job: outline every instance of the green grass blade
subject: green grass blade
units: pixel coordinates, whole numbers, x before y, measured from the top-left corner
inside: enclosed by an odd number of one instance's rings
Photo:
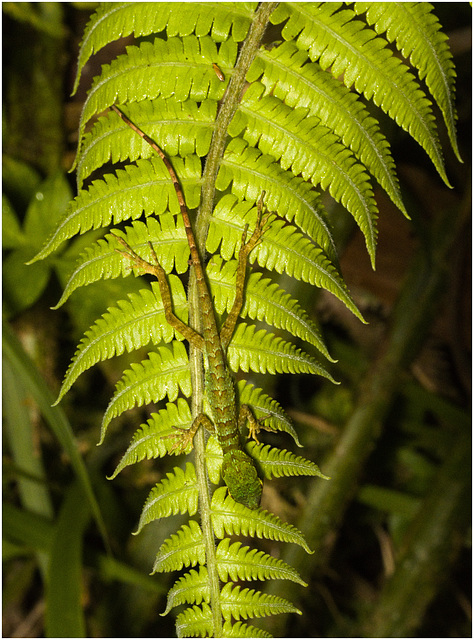
[[[8,503],[4,502],[2,508],[2,538],[12,543],[24,546],[29,550],[50,553],[54,531],[54,524],[41,516],[21,509]]]
[[[22,506],[49,519],[53,516],[53,509],[50,497],[45,481],[44,467],[42,459],[35,450],[33,428],[27,403],[27,395],[22,385],[8,359],[6,357],[2,364],[2,390],[3,410],[5,433],[8,440],[8,447],[17,471],[18,488]]]
[[[44,418],[68,455],[75,473],[82,485],[86,499],[88,500],[93,514],[106,544],[107,544],[107,536],[105,527],[96,498],[94,494],[87,470],[83,460],[79,453],[71,426],[62,408],[52,406],[55,398],[31,360],[24,350],[8,324],[4,322],[3,327],[2,347],[4,358],[8,360],[17,377],[21,382],[27,392],[31,393],[38,405]]]
[[[85,623],[81,599],[82,565],[82,558],[83,536],[91,515],[90,503],[85,498],[80,482],[76,481],[73,485],[68,488],[59,516],[51,552],[46,608],[46,637],[68,638],[73,637],[86,637]]]

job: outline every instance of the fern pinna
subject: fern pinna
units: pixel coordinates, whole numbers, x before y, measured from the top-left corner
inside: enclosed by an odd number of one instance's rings
[[[57,306],[62,305],[76,288],[104,279],[151,273],[159,277],[107,310],[85,334],[68,369],[58,401],[84,371],[107,358],[147,347],[148,357],[124,372],[103,418],[101,442],[111,421],[132,407],[168,401],[138,428],[114,474],[141,460],[195,450],[195,460],[173,470],[153,488],[143,508],[138,531],[152,520],[187,512],[191,519],[160,545],[153,571],[189,570],[171,588],[165,613],[180,604],[186,607],[177,617],[178,636],[266,636],[265,632],[240,620],[298,610],[288,601],[239,584],[246,581],[284,579],[305,584],[295,570],[278,559],[231,539],[233,535],[266,538],[308,547],[300,531],[250,501],[238,498],[222,483],[222,437],[198,428],[193,442],[184,436],[198,414],[215,415],[206,393],[203,338],[190,339],[187,351],[182,339],[203,334],[195,257],[190,261],[190,240],[177,192],[166,163],[169,158],[190,217],[199,255],[208,255],[205,270],[218,329],[223,333],[236,309],[242,319],[225,339],[225,361],[229,370],[262,373],[312,373],[332,378],[319,359],[331,359],[316,326],[296,300],[268,277],[256,271],[247,276],[243,300],[235,302],[243,286],[241,254],[265,209],[265,227],[245,260],[333,292],[359,319],[363,320],[339,271],[334,241],[319,192],[326,191],[351,213],[364,235],[373,265],[377,239],[377,207],[370,178],[375,179],[405,215],[388,141],[362,99],[370,100],[406,130],[425,150],[443,179],[447,181],[429,92],[442,113],[456,155],[453,65],[445,37],[428,3],[239,3],[106,3],[97,10],[87,26],[80,51],[76,85],[89,58],[109,42],[132,34],[137,41],[102,70],[90,89],[80,120],[79,148],[75,162],[79,191],[58,228],[35,259],[45,258],[64,241],[93,229],[114,228],[84,250]],[[279,404],[258,388],[242,380],[234,387],[239,406],[249,406],[246,421],[253,436],[259,428],[288,432],[299,446],[298,436]],[[242,444],[260,478],[301,474],[325,477],[312,461],[255,440]],[[89,176],[111,162],[127,164],[83,186]],[[279,335],[281,331],[307,343],[311,354]],[[164,154],[165,164],[155,149],[137,130],[144,132]],[[190,269],[187,295],[180,276]],[[264,35],[268,24],[273,24],[272,41]],[[262,322],[274,328],[277,334],[253,323]]]

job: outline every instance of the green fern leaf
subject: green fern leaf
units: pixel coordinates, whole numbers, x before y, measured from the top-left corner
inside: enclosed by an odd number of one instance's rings
[[[200,566],[198,571],[193,569],[189,572],[178,579],[168,593],[166,610],[161,615],[167,615],[171,609],[184,603],[191,604],[199,604],[204,601],[209,603],[210,597],[209,593],[208,572],[206,566]]]
[[[227,487],[220,487],[214,492],[211,507],[211,518],[216,538],[223,539],[225,535],[238,535],[249,536],[294,543],[303,547],[309,554],[311,552],[299,530],[291,524],[285,523],[276,516],[262,509],[252,510],[234,501],[227,493]]]
[[[323,70],[329,70],[335,78],[341,77],[347,89],[354,85],[356,91],[371,100],[407,131],[425,149],[445,183],[449,186],[430,102],[407,66],[393,54],[386,41],[379,37],[361,21],[354,19],[355,13],[348,9],[339,11],[339,3],[288,3],[280,6],[272,16],[272,22],[279,23],[287,18],[282,34],[285,40],[292,39],[295,33],[299,33],[296,44],[299,48],[307,50],[312,61],[317,60]]]
[[[250,262],[257,261],[260,266],[281,273],[285,271],[288,275],[328,290],[341,300],[360,320],[364,321],[352,299],[342,278],[323,252],[293,226],[280,219],[269,217],[269,226],[261,242],[250,255]],[[206,243],[207,250],[212,253],[219,251],[224,260],[230,260],[240,249],[243,228],[248,224],[250,229],[254,228],[256,223],[257,209],[248,201],[238,202],[234,195],[228,194],[221,199],[214,210]]]
[[[137,530],[134,534],[138,534],[144,526],[152,521],[172,515],[188,513],[191,516],[197,512],[198,504],[198,492],[195,468],[191,463],[187,462],[184,470],[175,466],[173,473],[167,473],[167,477],[162,479],[151,491],[146,501],[141,514]]]
[[[205,549],[202,530],[196,521],[190,520],[188,523],[183,525],[176,533],[171,535],[161,546],[156,557],[152,573],[161,572],[168,572],[181,570],[185,566],[194,566],[197,564],[205,564]]]
[[[386,138],[380,131],[377,121],[369,113],[357,96],[315,63],[308,63],[307,53],[298,49],[293,42],[284,42],[281,46],[273,48],[269,51],[261,49],[247,76],[248,80],[259,79],[265,86],[267,94],[271,93],[291,107],[304,107],[308,109],[308,115],[315,116],[321,119],[322,124],[331,129],[367,168],[389,195],[402,212],[407,215],[401,197],[393,159],[390,152],[390,146]]]
[[[264,86],[256,82],[247,92],[229,129],[231,136],[241,135],[250,144],[271,155],[286,169],[290,168],[295,175],[301,174],[305,180],[309,180],[316,186],[320,185],[322,189],[328,189],[332,197],[343,205],[353,216],[364,234],[369,255],[374,263],[377,234],[376,224],[377,208],[370,183],[364,166],[358,162],[353,154],[328,127],[322,125],[319,118],[307,115],[307,109],[292,109],[274,96],[262,96]]]
[[[194,605],[178,615],[176,621],[176,629],[178,638],[185,637],[212,637],[214,625],[211,609],[207,603],[204,603],[200,606]]]
[[[264,552],[245,546],[240,542],[233,542],[228,538],[224,538],[217,547],[217,568],[221,582],[245,580],[287,579],[302,585],[307,586],[295,570],[283,561]]]
[[[113,279],[121,276],[126,277],[130,272],[130,261],[119,255],[118,250],[124,250],[116,240],[115,235],[124,235],[115,229],[113,234],[108,234],[105,239],[101,238],[94,244],[86,247],[80,255],[75,267],[74,271],[70,274],[60,299],[56,305],[51,308],[55,310],[62,306],[77,288],[96,282],[101,279]]]
[[[223,454],[222,449],[215,436],[210,435],[206,444],[206,450],[205,454],[206,464],[210,482],[214,484],[219,484],[220,481],[221,471],[223,460]]]
[[[112,475],[108,479],[113,480],[122,469],[129,465],[139,462],[145,459],[154,459],[165,456],[166,454],[175,455],[182,453],[190,453],[192,446],[191,441],[184,451],[173,448],[174,442],[169,436],[175,434],[177,429],[189,429],[192,424],[192,418],[188,403],[182,398],[178,398],[176,403],[167,403],[166,408],[152,414],[149,420],[136,431],[128,448]]]
[[[247,625],[241,622],[232,623],[229,621],[225,621],[223,627],[223,636],[226,638],[271,638],[272,636],[267,632],[251,625]]]
[[[126,370],[122,377],[116,385],[116,391],[110,402],[104,415],[102,423],[100,443],[102,443],[108,426],[113,419],[125,411],[131,409],[135,406],[142,406],[153,402],[157,402],[167,396],[171,402],[175,401],[180,390],[187,397],[191,397],[192,389],[188,355],[183,344],[175,340],[171,343],[171,347],[166,346],[158,347],[156,352],[149,353],[148,359],[131,365],[131,369]]]
[[[145,260],[153,264],[154,257],[149,246],[150,241],[158,258],[159,263],[168,274],[175,268],[178,273],[183,273],[188,269],[189,249],[184,229],[184,225],[181,216],[175,218],[172,214],[164,213],[158,219],[150,217],[144,222],[136,221],[123,232],[118,229],[113,229],[111,234],[107,234],[104,239],[99,239],[97,243],[86,248],[79,258],[76,268],[69,278],[64,290],[62,297],[54,309],[59,308],[77,288],[102,279],[107,279],[127,276],[131,271],[131,261],[117,252],[125,249],[117,240],[117,236],[123,238],[132,249]]]
[[[231,28],[233,41],[240,42],[245,38],[255,9],[255,3],[196,3],[192,4],[184,3],[177,4],[167,3],[132,2],[123,4],[111,3],[104,3],[100,5],[86,27],[79,54],[78,67],[73,93],[77,90],[83,68],[91,56],[112,41],[134,33],[135,37],[145,36],[166,30],[168,36],[186,36],[196,32],[197,37],[211,33],[213,40],[219,42],[228,39]],[[231,63],[219,52],[216,62],[221,66],[232,68]]]
[[[178,101],[183,101],[189,98],[199,102],[206,99],[221,100],[228,81],[222,82],[216,75],[212,65],[218,61],[218,53],[216,44],[212,38],[207,36],[199,38],[192,36],[174,37],[165,40],[157,38],[152,42],[145,41],[139,46],[128,46],[126,54],[119,56],[108,65],[104,65],[100,76],[95,79],[85,101],[81,117],[79,132],[80,140],[85,126],[92,116],[103,111],[113,104],[119,105],[140,100],[149,100],[159,97],[168,98],[172,96]],[[230,68],[234,66],[237,54],[237,45],[231,39],[222,43],[219,50],[230,63]]]
[[[317,465],[311,461],[296,455],[289,451],[250,441],[247,443],[246,448],[251,457],[257,460],[263,471],[266,478],[301,475],[318,476],[326,480],[330,479],[322,473]]]
[[[318,330],[316,326],[301,308],[296,300],[269,279],[263,278],[261,273],[256,272],[249,276],[246,287],[245,302],[241,312],[242,317],[249,317],[253,320],[263,320],[268,324],[287,331],[317,347],[330,361],[335,362],[330,356]],[[214,301],[215,308],[218,314],[230,311],[235,297],[235,288],[237,264],[236,259],[225,262],[218,256],[214,256],[209,262],[206,268],[207,275]]]
[[[116,175],[107,174],[103,180],[94,181],[87,191],[81,191],[68,208],[64,217],[40,252],[31,260],[29,264],[46,257],[65,241],[80,233],[107,226],[113,222],[117,224],[123,221],[149,215],[159,215],[168,210],[175,214],[179,214],[179,206],[174,188],[167,170],[160,158],[155,157],[149,160],[138,161],[136,166],[130,165],[123,170],[118,170]],[[190,156],[184,161],[175,158],[174,168],[183,184],[185,196],[190,207],[199,203],[201,167],[200,159],[195,156]],[[191,187],[186,190],[186,183]]]
[[[309,183],[288,171],[284,171],[271,155],[264,155],[259,150],[249,146],[245,141],[238,137],[231,140],[226,149],[216,181],[216,188],[224,192],[232,182],[232,193],[241,199],[257,202],[263,189],[266,193],[265,204],[269,210],[277,210],[290,222],[294,221],[300,229],[323,248],[334,263],[337,259],[337,252],[320,196]]]
[[[283,431],[289,434],[293,439],[298,447],[302,447],[297,434],[290,420],[278,402],[263,392],[263,390],[244,380],[240,380],[237,385],[240,404],[246,404],[250,406],[256,417],[268,416],[265,421],[270,428],[275,431]]]
[[[175,98],[165,99],[159,98],[153,101],[143,101],[122,107],[123,112],[138,126],[156,141],[167,157],[179,156],[184,157],[193,154],[202,157],[208,153],[213,132],[217,109],[217,103],[213,100],[205,100],[199,105],[192,100],[177,102]],[[139,136],[114,112],[109,111],[106,117],[99,118],[90,132],[86,134],[78,151],[73,168],[77,168],[77,178],[78,186],[82,186],[84,179],[94,171],[109,161],[115,162],[129,160],[146,159],[156,156],[156,152]],[[188,206],[192,208],[194,203],[189,202]]]
[[[323,376],[335,383],[332,377],[316,360],[294,345],[263,329],[257,330],[255,326],[242,323],[237,326],[229,346],[227,355],[229,367],[236,373],[239,369],[245,372],[251,370],[257,373],[310,373]]]
[[[221,597],[220,601],[223,614],[225,620],[232,618],[238,620],[242,618],[246,619],[250,617],[260,617],[282,613],[297,613],[301,615],[301,611],[285,599],[271,594],[266,594],[252,589],[244,588],[227,583],[221,590]]]
[[[137,294],[129,294],[128,300],[120,301],[116,307],[110,307],[104,315],[96,321],[86,333],[77,350],[65,376],[56,404],[60,401],[80,375],[95,364],[125,352],[130,352],[151,343],[170,342],[175,336],[175,330],[167,324],[158,283],[151,283],[151,289],[143,289]],[[185,321],[187,318],[187,302],[183,286],[178,277],[172,274],[168,277],[173,298],[175,313]]]
[[[397,47],[406,59],[410,59],[411,64],[419,70],[420,79],[424,80],[432,95],[435,99],[443,114],[452,146],[457,158],[461,161],[456,138],[456,113],[454,101],[456,75],[451,53],[447,43],[448,37],[440,31],[441,27],[430,3],[410,2],[400,4],[355,2],[355,10],[357,14],[366,13],[366,19],[369,25],[373,26],[378,34],[385,33],[389,42],[396,42]]]

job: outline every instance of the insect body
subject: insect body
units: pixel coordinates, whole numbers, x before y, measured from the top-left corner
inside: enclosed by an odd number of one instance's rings
[[[216,63],[213,63],[213,68],[219,80],[224,81],[225,79],[225,77],[223,73]]]
[[[243,302],[247,260],[250,253],[260,241],[263,234],[268,215],[262,216],[263,204],[263,192],[258,205],[258,218],[256,228],[248,241],[245,227],[238,256],[236,283],[236,295],[233,305],[219,333],[217,326],[212,302],[181,187],[177,177],[169,161],[157,144],[127,118],[117,107],[113,106],[113,110],[144,139],[148,142],[163,160],[170,174],[175,189],[184,223],[191,255],[191,262],[195,271],[201,318],[202,335],[181,321],[173,312],[171,295],[165,272],[159,263],[154,250],[155,264],[148,263],[135,253],[123,239],[116,237],[128,250],[120,252],[146,272],[156,276],[158,280],[167,322],[203,353],[205,369],[205,391],[212,413],[212,420],[202,412],[195,418],[190,429],[174,435],[177,439],[176,447],[185,449],[201,425],[215,433],[223,452],[222,476],[231,496],[237,501],[252,509],[259,507],[262,490],[262,482],[258,476],[253,460],[242,450],[241,433],[248,420],[250,436],[255,439],[261,426],[247,405],[242,405],[237,409],[234,381],[226,362],[226,354]]]

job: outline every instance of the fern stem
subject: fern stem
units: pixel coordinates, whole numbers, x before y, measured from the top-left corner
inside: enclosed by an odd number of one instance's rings
[[[210,218],[212,214],[217,174],[224,151],[228,127],[239,104],[248,70],[257,52],[270,15],[279,3],[262,3],[256,13],[247,37],[244,42],[231,79],[221,105],[203,175],[202,200],[195,224],[194,231],[199,252],[203,255]],[[194,439],[196,471],[199,493],[201,522],[206,552],[206,560],[210,593],[210,603],[213,619],[213,637],[222,637],[222,627],[223,621],[220,603],[220,585],[217,565],[214,533],[211,520],[211,500],[205,465],[205,436],[201,428]],[[189,354],[193,389],[192,409],[194,417],[200,412],[204,393],[203,367],[201,351],[191,346]],[[189,325],[201,333],[198,289],[194,269],[191,269],[188,293],[189,307]]]
[[[222,637],[222,630],[223,620],[220,603],[220,585],[217,567],[216,550],[214,534],[211,519],[211,501],[206,471],[205,456],[205,438],[204,429],[199,429],[194,441],[195,447],[195,462],[196,474],[199,492],[201,524],[206,552],[206,564],[208,572],[208,581],[210,593],[210,602],[213,619],[213,636],[217,638]]]
[[[255,15],[246,39],[243,44],[233,73],[225,94],[217,117],[213,136],[203,175],[202,202],[198,215],[195,232],[198,245],[202,252],[204,247],[210,218],[212,214],[215,190],[215,184],[226,141],[228,127],[233,118],[240,103],[247,73],[257,53],[270,16],[279,3],[261,3]]]

